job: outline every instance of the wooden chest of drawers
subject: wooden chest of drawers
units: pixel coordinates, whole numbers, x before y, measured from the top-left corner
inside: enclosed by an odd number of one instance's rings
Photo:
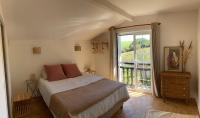
[[[188,72],[183,72],[185,73],[179,72],[163,72],[160,74],[161,78],[161,94],[165,102],[166,97],[167,98],[172,98],[185,99],[187,103],[188,102],[190,98],[190,84],[191,74]]]

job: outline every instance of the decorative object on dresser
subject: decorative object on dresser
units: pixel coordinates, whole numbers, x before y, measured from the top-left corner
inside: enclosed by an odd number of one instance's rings
[[[187,48],[185,45],[185,41],[183,40],[184,41],[180,41],[180,46],[182,49],[182,71],[185,72],[186,68],[186,64],[188,60],[191,55],[192,45],[192,40],[190,43]]]
[[[165,102],[166,98],[170,98],[185,99],[187,103],[188,101],[189,103],[190,95],[190,85],[191,73],[187,72],[163,72],[160,74],[161,80],[161,94]]]
[[[13,112],[14,118],[18,118],[29,114],[30,112],[31,97],[30,95],[25,93],[26,94],[19,94],[14,97],[13,106]]]

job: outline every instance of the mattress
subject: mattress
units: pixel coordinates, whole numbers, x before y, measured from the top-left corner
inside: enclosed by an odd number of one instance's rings
[[[41,78],[39,82],[39,89],[44,100],[48,107],[50,105],[50,101],[51,95],[56,94],[54,93],[62,92],[68,90],[74,89],[79,87],[84,86],[89,84],[100,80],[103,79],[101,76],[92,75],[88,74],[84,74],[84,75],[78,77],[65,79],[64,80],[54,81],[50,82],[46,80]],[[117,103],[122,99],[129,96],[128,95],[127,88],[125,87],[121,87],[121,88],[117,90],[109,96],[104,99],[96,104],[90,107],[84,111],[75,116],[71,115],[69,115],[73,118],[97,118],[97,117],[102,115],[108,111],[110,109]]]

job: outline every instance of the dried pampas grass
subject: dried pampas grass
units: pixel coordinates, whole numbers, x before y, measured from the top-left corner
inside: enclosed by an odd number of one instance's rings
[[[185,66],[188,60],[191,55],[192,45],[192,40],[190,43],[187,48],[185,45],[185,41],[183,40],[184,41],[180,41],[180,46],[182,49],[182,62],[183,66],[182,64],[183,68],[183,71],[185,71]]]

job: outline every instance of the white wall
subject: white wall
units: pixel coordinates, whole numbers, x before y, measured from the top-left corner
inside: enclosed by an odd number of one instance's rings
[[[156,15],[147,16],[135,17],[134,18],[133,22],[126,22],[121,24],[120,26],[127,26],[137,24],[145,24],[155,22],[160,22],[161,24],[161,53],[160,55],[162,63],[161,64],[163,70],[163,48],[166,46],[175,46],[179,45],[179,41],[184,39],[187,45],[192,39],[193,43],[193,46],[192,55],[187,64],[186,70],[192,73],[191,88],[191,92],[192,96],[196,98],[197,94],[197,84],[196,86],[197,80],[197,58],[196,50],[197,46],[196,47],[197,39],[197,32],[196,28],[197,24],[197,12],[195,11],[190,11],[192,12],[176,13],[172,13]],[[99,62],[102,60],[97,58],[96,57],[96,61]],[[102,68],[102,67],[98,65],[96,65],[96,69],[98,68]],[[109,68],[109,65],[108,65],[103,68]],[[104,59],[107,60],[109,60],[109,56],[108,55],[108,59]]]
[[[77,63],[77,64],[82,72],[85,65],[94,65],[93,59],[93,55],[91,52],[91,46],[89,41],[84,41],[64,40],[9,40],[9,46],[8,44],[10,57],[9,60],[10,64],[10,68],[12,83],[12,89],[13,95],[20,93],[25,92],[26,88],[25,80],[29,79],[31,74],[33,73],[37,75],[38,78],[39,76],[42,68],[44,64],[51,64],[72,63]],[[32,50],[33,46],[40,46],[42,49],[42,53],[39,55],[33,55]],[[79,53],[74,51],[74,47],[75,43],[79,43],[81,45],[82,49]]]
[[[107,50],[106,47],[103,52],[104,53],[99,53],[95,54],[95,65],[96,73],[99,75],[103,76],[107,78],[110,78],[110,58],[109,60],[110,54],[110,50],[109,52],[110,47],[108,46]],[[95,38],[93,39],[97,40],[101,40],[109,43],[109,41],[110,35],[108,31],[106,32],[105,32],[101,34]]]
[[[198,25],[197,30],[197,57],[198,55],[197,59],[197,63],[198,69],[197,69],[198,83],[198,96],[197,103],[199,111],[200,111],[200,8],[198,11],[198,23],[197,27]]]

